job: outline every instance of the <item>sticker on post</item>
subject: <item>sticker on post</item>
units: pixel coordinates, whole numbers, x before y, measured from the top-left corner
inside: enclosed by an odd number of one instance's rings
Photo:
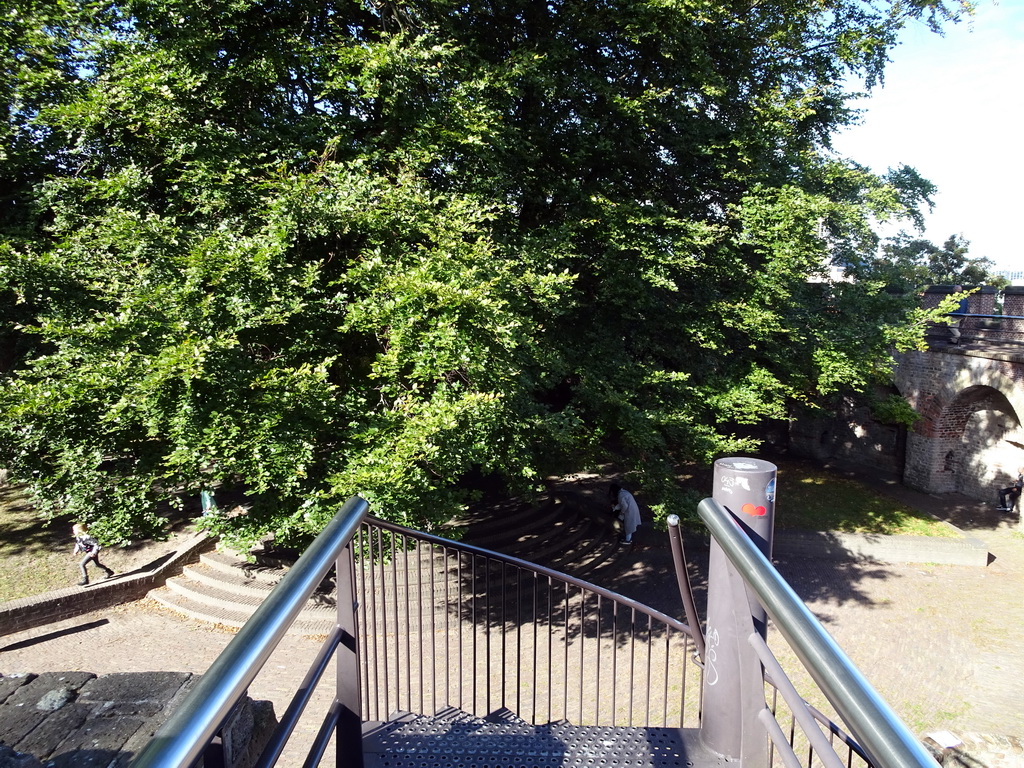
[[[768,484],[765,491],[766,500],[770,503],[774,503],[775,499],[776,489],[776,479],[777,478],[773,477]]]

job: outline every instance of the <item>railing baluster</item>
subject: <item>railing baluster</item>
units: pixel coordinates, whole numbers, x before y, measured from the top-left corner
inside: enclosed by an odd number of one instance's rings
[[[563,691],[562,714],[562,719],[568,719],[569,715],[569,656],[570,634],[570,592],[568,583],[563,583],[565,597],[563,614],[564,618],[562,623],[564,635],[564,640],[563,644],[564,656],[563,663],[564,665],[562,687]]]
[[[488,557],[485,561],[484,582],[484,621],[485,643],[485,679],[487,683],[484,693],[484,706],[482,714],[488,714],[491,710],[490,688],[491,672],[491,613],[490,592],[491,561]]]
[[[617,701],[618,679],[618,621],[619,617],[618,610],[618,603],[614,602],[612,606],[611,626],[612,624],[611,641],[612,667],[611,686],[612,690],[611,699],[611,718],[608,724],[613,726],[617,724]]]
[[[443,558],[445,570],[445,599],[444,603],[445,613],[445,665],[444,669],[445,677],[445,701],[451,702],[451,684],[450,633],[450,624],[449,620],[451,603],[449,589],[451,580],[448,578],[449,558],[449,551],[448,547],[443,547]]]
[[[597,641],[596,652],[596,666],[597,670],[596,679],[595,702],[595,725],[600,725],[601,678],[602,615],[602,596],[598,594],[597,599],[596,622],[596,637]]]
[[[423,576],[422,553],[420,547],[417,543],[416,550],[415,573],[416,591],[418,647],[419,659],[418,667],[419,677],[419,712],[424,714],[424,665],[425,661],[424,646],[424,640],[425,630],[423,618],[423,604],[425,597],[423,590]]]
[[[471,714],[476,714],[477,698],[478,661],[477,654],[478,644],[476,635],[477,621],[477,603],[478,597],[477,577],[480,555],[472,555],[471,562],[471,625],[473,629],[472,644],[472,667],[471,672],[472,676],[470,710]]]
[[[392,710],[390,699],[391,685],[390,662],[390,655],[393,651],[388,647],[387,636],[390,626],[390,619],[388,613],[389,601],[387,596],[388,584],[387,574],[385,544],[382,530],[381,547],[381,611],[383,619],[383,628],[384,632],[383,643],[383,671],[384,675],[383,686],[385,691],[384,700],[384,713],[386,717]],[[393,541],[392,534],[388,533],[389,541]],[[391,557],[392,566],[395,560]],[[396,703],[401,701],[397,698]]]
[[[667,727],[667,720],[669,708],[669,684],[667,670],[671,668],[671,638],[670,633],[666,632],[664,640],[664,655],[666,670],[666,674],[663,675],[663,710],[662,727]],[[678,726],[683,727],[682,718]],[[685,660],[685,652],[684,654],[684,662]]]
[[[501,587],[500,616],[501,638],[501,676],[500,706],[506,708],[507,663],[507,645],[506,641],[507,635],[506,609],[507,597],[507,581],[506,564],[503,560],[500,565],[501,566],[500,579]]]
[[[430,713],[436,711],[437,707],[436,697],[437,685],[436,673],[437,669],[436,646],[437,639],[436,624],[436,609],[435,574],[437,561],[436,556],[436,547],[431,543],[429,550],[430,622],[430,645],[431,667],[431,702]]]
[[[463,707],[464,699],[464,690],[463,681],[465,672],[464,667],[464,660],[463,625],[465,624],[462,613],[464,604],[463,589],[464,582],[463,575],[463,554],[460,550],[458,557],[458,614],[459,618],[458,631],[458,651],[457,655],[459,672],[458,677],[458,705],[460,709]],[[467,557],[473,557],[470,553]]]
[[[580,590],[580,620],[579,629],[580,669],[585,669],[586,624],[586,601],[587,597],[586,592],[581,585]],[[581,673],[579,683],[579,721],[582,725],[585,721],[584,704],[585,700],[584,695],[584,678]]]
[[[406,679],[406,707],[408,711],[413,711],[412,696],[412,683],[411,622],[409,564],[407,538],[403,533],[401,537],[402,569],[402,576],[404,580],[404,605],[405,617],[404,628],[405,650],[404,667]],[[398,618],[397,607],[398,603],[396,599],[396,627]],[[397,546],[392,550],[397,557]],[[396,582],[396,598],[398,587]],[[396,580],[397,578],[397,563],[396,565]]]
[[[652,653],[653,648],[652,637],[652,628],[653,626],[652,617],[647,616],[647,626],[645,644],[645,648],[647,649],[646,672],[644,688],[645,698],[645,707],[644,722],[647,723],[651,722],[651,697]],[[666,666],[666,677],[669,669]]]
[[[548,722],[552,719],[553,679],[553,622],[551,621],[553,610],[553,584],[552,577],[548,576],[547,581],[546,598],[546,611],[545,622],[547,626],[547,715]]]

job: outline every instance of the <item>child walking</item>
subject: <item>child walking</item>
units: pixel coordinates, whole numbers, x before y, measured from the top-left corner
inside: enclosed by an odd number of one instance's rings
[[[79,587],[89,584],[89,579],[86,566],[91,561],[106,573],[106,579],[115,576],[114,571],[100,562],[98,556],[101,548],[96,539],[90,536],[85,525],[81,524],[75,524],[72,529],[76,541],[74,553],[84,552],[85,556],[80,563],[81,579],[78,583]]]

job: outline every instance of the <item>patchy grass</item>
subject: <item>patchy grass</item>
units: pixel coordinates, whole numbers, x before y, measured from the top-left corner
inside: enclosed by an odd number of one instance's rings
[[[22,489],[13,486],[0,488],[0,602],[28,596],[73,585],[78,581],[77,564],[80,558],[72,554],[74,546],[70,520],[57,518],[48,522],[40,519]]]
[[[48,521],[40,518],[23,489],[17,486],[0,486],[0,602],[39,594],[76,585],[80,578],[78,566],[83,554],[74,554],[74,538],[71,532],[73,520],[68,517],[58,517]],[[190,530],[190,519],[182,515],[168,520],[167,538],[160,541],[142,540],[123,547],[105,547],[100,554],[101,561],[118,573],[125,573],[150,564],[176,547],[176,538]],[[91,578],[97,579],[103,574],[91,564],[89,568]]]
[[[857,481],[845,478],[808,463],[777,462],[779,491],[776,503],[776,526],[780,529],[793,529],[893,535],[910,535],[940,537],[956,537],[957,533],[948,526],[926,514],[906,506]]]

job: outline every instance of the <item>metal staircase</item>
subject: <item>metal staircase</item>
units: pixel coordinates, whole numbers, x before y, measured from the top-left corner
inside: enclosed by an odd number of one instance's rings
[[[333,740],[338,766],[394,768],[523,768],[682,767],[799,768],[935,768],[933,758],[865,680],[770,563],[776,468],[757,459],[722,459],[715,466],[716,498],[703,500],[697,508],[711,535],[706,630],[701,629],[689,590],[677,519],[668,518],[676,570],[687,618],[685,623],[590,583],[520,559],[367,518],[367,502],[351,498],[265,600],[133,763],[132,768],[181,768],[214,763],[219,731],[279,642],[332,568],[336,571],[337,611],[333,628],[255,767],[274,766],[325,671],[336,662],[336,693],[304,765],[316,767]],[[766,643],[769,620],[836,713],[837,723],[806,703]]]

